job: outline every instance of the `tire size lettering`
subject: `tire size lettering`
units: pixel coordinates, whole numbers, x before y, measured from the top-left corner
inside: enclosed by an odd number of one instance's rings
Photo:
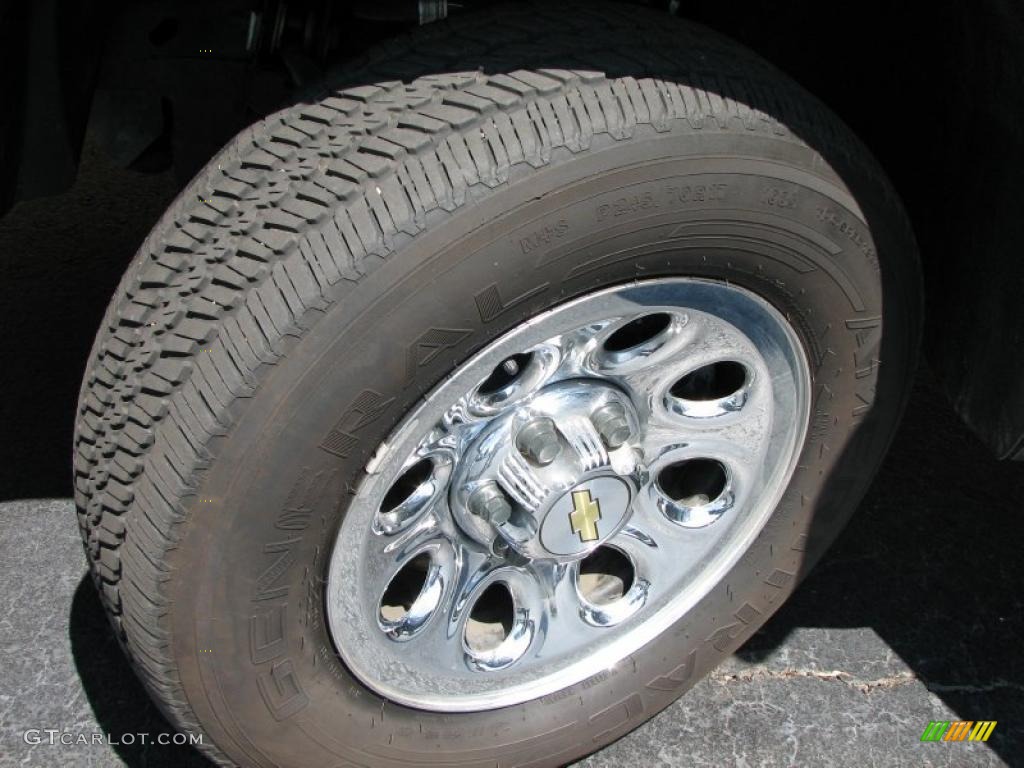
[[[657,193],[649,191],[623,196],[598,206],[596,213],[597,220],[602,221],[658,209],[664,206],[671,207],[724,200],[728,193],[729,185],[722,183],[703,183],[699,184],[669,184]]]
[[[710,183],[706,184],[680,185],[670,185],[665,188],[669,205],[677,206],[697,203],[721,201],[725,199],[728,193],[729,185],[722,183]]]
[[[649,191],[632,195],[621,197],[611,202],[600,205],[597,210],[597,220],[601,221],[647,210],[655,209],[660,207],[653,193]]]
[[[762,190],[760,197],[761,203],[770,207],[785,209],[791,209],[796,207],[797,199],[797,194],[795,190],[789,190],[778,187],[772,186]]]

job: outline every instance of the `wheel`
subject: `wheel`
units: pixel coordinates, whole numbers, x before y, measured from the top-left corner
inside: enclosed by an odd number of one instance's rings
[[[518,4],[427,28],[365,60],[340,86],[270,117],[239,136],[198,175],[147,239],[118,289],[96,342],[80,398],[75,457],[76,501],[91,568],[117,632],[142,679],[177,728],[204,733],[204,749],[217,760],[245,765],[559,765],[600,748],[667,706],[765,622],[855,509],[895,429],[914,366],[921,312],[915,246],[899,202],[868,152],[818,103],[754,55],[697,27],[639,10],[590,3],[559,10]]]

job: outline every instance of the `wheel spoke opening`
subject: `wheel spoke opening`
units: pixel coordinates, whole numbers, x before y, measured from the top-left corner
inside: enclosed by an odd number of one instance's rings
[[[613,547],[601,546],[581,561],[579,567],[578,586],[581,597],[587,602],[596,605],[606,605],[621,599],[633,586],[635,575],[633,564],[623,553]]]
[[[619,328],[606,339],[603,346],[606,352],[615,353],[620,353],[639,348],[654,340],[668,329],[671,323],[671,316],[666,313],[651,313],[632,320]]]
[[[752,376],[746,366],[736,361],[722,360],[702,366],[684,375],[670,387],[665,406],[670,410],[691,418],[709,418],[740,410],[745,405]]]
[[[697,458],[678,462],[665,467],[659,474],[658,483],[664,493],[671,499],[685,506],[693,507],[706,505],[718,499],[726,487],[727,475],[724,466],[719,462],[712,459]]]
[[[424,552],[417,555],[404,564],[393,576],[380,599],[378,613],[378,625],[393,640],[407,640],[418,632],[430,618],[439,604],[444,590],[444,581],[440,565],[434,561],[429,553]]]
[[[382,621],[390,623],[398,622],[405,618],[413,604],[423,590],[431,560],[428,554],[422,553],[411,560],[396,573],[387,587],[381,599],[380,614]]]
[[[390,488],[381,503],[380,511],[385,514],[391,513],[403,503],[410,499],[426,482],[432,474],[433,465],[430,459],[422,459],[403,472]]]
[[[436,476],[438,467],[431,457],[420,459],[403,470],[386,492],[380,504],[375,524],[376,531],[390,535],[403,529],[427,507],[432,498],[436,495],[438,478]]]
[[[660,311],[644,313],[618,325],[610,324],[606,333],[594,353],[589,365],[600,375],[618,375],[654,364],[677,345],[672,342],[679,339],[681,329],[688,324],[689,318],[685,314]]]
[[[628,555],[613,546],[600,546],[580,562],[575,581],[575,588],[580,601],[579,615],[585,623],[595,627],[608,628],[618,625],[637,612],[646,602],[650,589],[650,583],[639,575],[636,564]]]
[[[704,527],[716,521],[728,510],[732,508],[735,499],[730,484],[730,474],[721,462],[707,458],[692,458],[669,464],[659,471],[655,487],[660,494],[657,505],[668,518],[685,527],[692,528]]]
[[[503,582],[497,582],[487,587],[477,599],[471,611],[466,624],[465,635],[466,645],[472,652],[480,654],[497,649],[508,637],[512,631],[515,615],[514,601],[508,588]]]
[[[733,395],[746,383],[748,376],[745,366],[735,361],[719,361],[701,367],[685,375],[672,386],[670,391],[673,396],[682,399],[701,402],[721,399]]]
[[[493,673],[507,668],[523,658],[531,644],[534,634],[534,623],[529,616],[529,612],[519,605],[520,595],[514,594],[511,586],[503,581],[496,581],[485,588],[475,601],[466,622],[463,633],[463,649],[468,667],[477,672]]]

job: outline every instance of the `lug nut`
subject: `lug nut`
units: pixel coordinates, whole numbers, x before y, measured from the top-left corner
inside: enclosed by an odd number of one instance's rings
[[[613,450],[618,448],[629,439],[631,432],[624,408],[620,403],[612,402],[598,408],[591,416],[591,420],[606,446]]]
[[[537,418],[525,425],[518,433],[516,439],[516,445],[519,451],[529,460],[536,465],[543,466],[551,464],[562,450],[554,422],[548,418]]]
[[[468,503],[470,511],[475,515],[487,521],[493,525],[500,525],[508,521],[511,513],[511,505],[499,487],[493,481],[483,485],[473,492]]]

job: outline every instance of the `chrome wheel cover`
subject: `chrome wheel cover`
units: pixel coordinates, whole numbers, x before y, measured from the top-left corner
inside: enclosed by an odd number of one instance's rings
[[[677,278],[634,283],[588,294],[532,318],[492,343],[457,369],[404,418],[375,455],[341,525],[330,560],[326,600],[330,634],[347,667],[368,687],[392,701],[427,710],[460,712],[508,706],[557,691],[611,667],[664,631],[703,598],[744,554],[772,514],[792,475],[809,420],[810,378],[806,356],[793,328],[775,308],[755,294],[724,282]]]

